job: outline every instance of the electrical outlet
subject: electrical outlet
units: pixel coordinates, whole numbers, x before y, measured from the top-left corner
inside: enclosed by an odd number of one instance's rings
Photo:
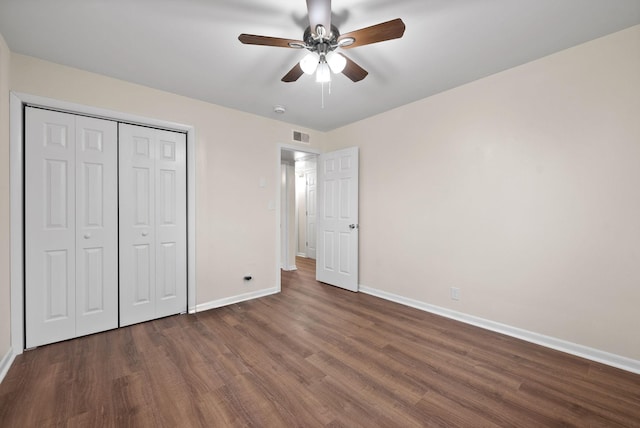
[[[453,300],[460,300],[460,289],[456,287],[452,287],[450,288],[451,298]]]

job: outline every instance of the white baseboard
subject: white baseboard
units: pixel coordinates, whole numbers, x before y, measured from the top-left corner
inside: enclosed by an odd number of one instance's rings
[[[634,373],[640,374],[640,361],[621,356],[567,341],[518,328],[433,305],[380,290],[360,285],[358,291],[374,296],[428,312],[465,323],[520,339],[543,346],[614,367]]]
[[[265,289],[233,296],[226,298],[203,303],[197,304],[194,311],[192,311],[190,308],[189,313],[199,312],[216,308],[225,306],[274,294],[278,293],[280,290],[275,287],[273,288]]]
[[[2,358],[0,361],[0,384],[6,375],[12,364],[17,354],[13,352],[13,348],[10,347],[6,354]]]
[[[296,265],[292,265],[290,266],[284,266],[283,265],[282,270],[287,271],[295,271],[297,270],[297,266]]]

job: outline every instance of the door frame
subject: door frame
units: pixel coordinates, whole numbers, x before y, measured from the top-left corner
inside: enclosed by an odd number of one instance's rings
[[[275,275],[277,292],[281,291],[281,245],[281,206],[282,199],[281,184],[282,177],[281,172],[282,154],[282,150],[302,152],[307,153],[310,155],[320,155],[321,151],[317,149],[290,144],[279,143],[277,146],[276,169],[277,173],[275,183],[279,183],[276,186],[276,199],[275,203],[276,213],[275,220],[276,252]]]
[[[304,170],[305,178],[305,182],[307,183],[305,187],[305,209],[307,213],[305,217],[305,228],[307,237],[306,241],[305,250],[305,256],[314,260],[318,259],[317,258],[317,233],[314,242],[313,257],[310,257],[309,252],[308,238],[309,234],[309,218],[308,214],[309,210],[309,187],[308,180],[309,170]],[[318,156],[316,156],[316,167],[314,170],[315,184],[314,184],[316,191],[315,219],[315,230],[317,231],[317,186],[317,164]]]
[[[24,186],[24,107],[28,105],[66,112],[139,125],[148,126],[186,133],[187,143],[187,311],[194,314],[196,310],[196,199],[196,183],[195,130],[193,126],[95,107],[12,91],[10,95],[10,243],[11,260],[10,262],[11,280],[11,352],[15,355],[22,354],[25,345],[24,314]]]

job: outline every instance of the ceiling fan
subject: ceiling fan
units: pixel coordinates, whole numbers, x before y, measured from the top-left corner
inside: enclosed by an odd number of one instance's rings
[[[248,34],[242,34],[237,38],[244,44],[248,44],[300,49],[306,49],[310,52],[281,79],[284,82],[295,82],[304,74],[316,74],[316,82],[329,82],[331,78],[331,73],[342,73],[354,82],[358,82],[367,76],[368,72],[353,61],[335,50],[339,48],[346,49],[403,37],[405,25],[401,19],[396,19],[347,33],[341,35],[336,27],[331,24],[331,0],[306,0],[310,26],[304,31],[303,40],[296,40]]]

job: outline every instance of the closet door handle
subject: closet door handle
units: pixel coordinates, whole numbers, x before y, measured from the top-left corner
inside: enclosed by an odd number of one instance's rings
[[[141,236],[147,236],[148,234],[148,232],[147,231],[143,231],[141,234],[143,235]]]
[[[85,233],[84,235],[84,239],[89,239],[91,236],[91,234],[89,233]]]

